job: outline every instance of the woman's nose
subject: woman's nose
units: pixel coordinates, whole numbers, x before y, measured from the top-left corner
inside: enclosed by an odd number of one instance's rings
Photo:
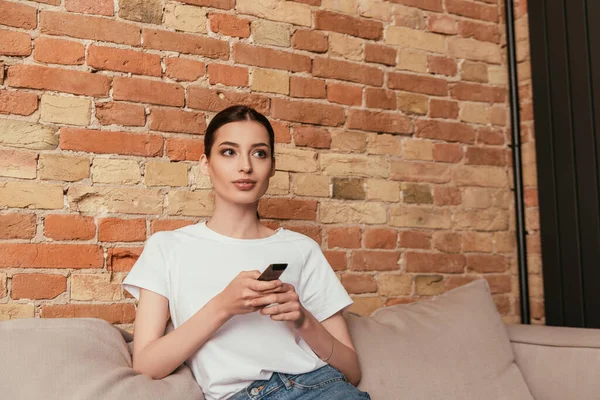
[[[240,167],[240,171],[244,171],[244,172],[248,173],[252,171],[252,168],[251,163],[249,157],[240,157],[240,163],[241,163]]]

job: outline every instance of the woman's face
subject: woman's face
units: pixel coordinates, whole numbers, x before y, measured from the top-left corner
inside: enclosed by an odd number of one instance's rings
[[[215,133],[215,139],[212,146],[209,159],[203,154],[200,160],[200,167],[203,174],[210,176],[215,192],[218,196],[233,203],[251,204],[257,201],[267,191],[270,177],[275,174],[275,164],[272,158],[272,150],[269,144],[269,135],[267,131],[261,124],[254,121],[239,121],[223,125]]]

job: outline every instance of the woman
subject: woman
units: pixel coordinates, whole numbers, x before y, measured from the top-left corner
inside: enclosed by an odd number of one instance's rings
[[[260,223],[257,210],[259,198],[267,191],[270,178],[275,174],[274,132],[268,120],[255,110],[244,106],[233,106],[222,111],[213,118],[205,133],[205,151],[200,160],[200,171],[211,178],[215,196],[214,212],[209,220],[168,232],[157,232],[148,239],[141,255],[123,283],[124,288],[139,300],[134,328],[133,369],[156,379],[164,378],[186,361],[208,400],[217,399],[370,399],[369,395],[355,388],[361,377],[357,356],[341,311],[353,302],[327,262],[318,244],[307,236],[282,228],[272,230]],[[288,263],[287,268],[277,281],[256,280],[271,263]],[[169,311],[175,329],[164,336]]]

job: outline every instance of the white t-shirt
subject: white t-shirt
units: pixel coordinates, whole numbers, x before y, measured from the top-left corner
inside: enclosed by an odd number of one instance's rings
[[[270,263],[288,263],[288,267],[280,277],[281,281],[293,285],[303,306],[319,321],[323,321],[353,302],[325,258],[318,243],[303,234],[280,228],[271,236],[259,239],[238,239],[222,235],[208,228],[204,221],[172,231],[157,232],[148,239],[142,253],[121,285],[138,300],[140,287],[162,295],[168,299],[170,312],[174,327],[180,326],[227,286],[241,271],[254,270],[263,271]],[[325,365],[299,335],[294,335],[284,322],[271,320],[269,316],[254,312],[233,317],[215,332],[207,342],[186,361],[208,400],[226,399],[255,381],[269,379],[274,372],[293,374],[311,372]]]

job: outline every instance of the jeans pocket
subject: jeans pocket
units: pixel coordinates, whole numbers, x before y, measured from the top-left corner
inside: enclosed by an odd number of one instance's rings
[[[348,382],[346,378],[339,370],[329,365],[327,365],[309,373],[292,376],[289,379],[293,384],[295,386],[302,389],[313,389],[318,388],[330,383],[342,381]]]

